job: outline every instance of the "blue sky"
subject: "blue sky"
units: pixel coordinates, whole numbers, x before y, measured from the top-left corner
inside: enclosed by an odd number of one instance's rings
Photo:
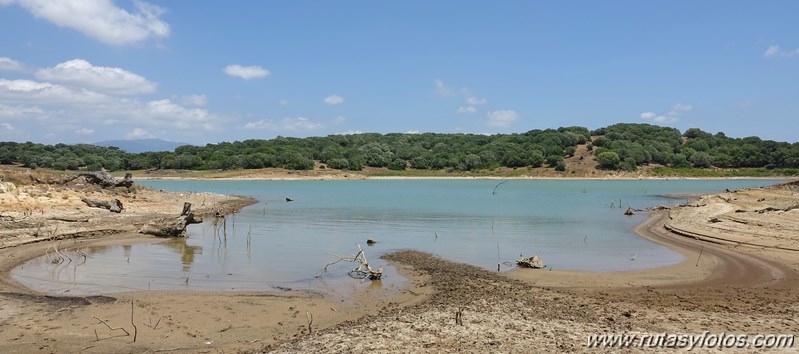
[[[768,139],[793,142],[799,141],[799,1],[786,1],[294,1],[284,2],[252,1],[0,0],[0,140],[74,143],[151,137],[196,144],[281,136],[301,137],[360,132],[508,133],[572,125],[593,129],[620,122],[645,122],[685,129],[695,127],[736,137],[756,135]]]

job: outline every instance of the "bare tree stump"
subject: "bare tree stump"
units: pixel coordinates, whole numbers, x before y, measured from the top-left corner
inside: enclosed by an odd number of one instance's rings
[[[165,218],[157,220],[152,223],[144,225],[139,231],[139,233],[148,234],[161,237],[186,237],[186,225],[200,223],[204,220],[200,217],[195,216],[191,209],[191,203],[184,203],[182,214],[174,218]]]
[[[110,212],[119,213],[123,210],[123,206],[120,200],[116,199],[110,201],[106,201],[95,199],[81,197],[81,200],[90,207],[101,208],[108,209]]]

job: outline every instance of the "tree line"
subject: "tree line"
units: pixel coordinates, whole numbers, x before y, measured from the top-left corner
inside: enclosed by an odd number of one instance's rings
[[[102,168],[109,170],[177,169],[194,170],[251,169],[275,167],[297,170],[313,169],[316,161],[332,169],[360,170],[366,167],[382,167],[394,170],[416,169],[469,171],[505,167],[547,167],[562,171],[566,168],[564,158],[573,156],[577,147],[584,144],[590,149],[603,169],[635,170],[639,165],[654,164],[675,167],[746,167],[799,168],[799,143],[776,142],[755,137],[730,138],[722,133],[712,134],[693,128],[683,133],[676,129],[646,124],[628,124],[624,123],[593,130],[576,126],[542,130],[532,130],[524,133],[487,135],[426,133],[420,134],[381,134],[373,133],[301,138],[282,137],[266,140],[257,139],[196,146],[186,145],[169,152],[128,153],[117,148],[82,144],[68,145],[64,144],[48,145],[32,143],[0,142],[0,163],[65,170],[98,170]]]

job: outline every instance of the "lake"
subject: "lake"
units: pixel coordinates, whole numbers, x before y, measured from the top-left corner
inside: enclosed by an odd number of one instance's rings
[[[622,215],[628,206],[639,209],[683,202],[667,195],[710,193],[731,189],[774,184],[781,180],[506,180],[425,179],[413,180],[303,181],[251,181],[147,180],[140,184],[171,191],[233,194],[253,197],[260,201],[227,218],[226,225],[214,226],[210,220],[190,227],[187,238],[123,246],[90,248],[84,264],[51,265],[42,256],[12,270],[12,276],[19,282],[37,290],[59,294],[93,294],[136,290],[269,291],[292,289],[312,289],[346,294],[367,284],[348,278],[346,273],[357,265],[346,263],[333,265],[321,279],[315,277],[325,265],[341,256],[355,255],[359,243],[373,267],[385,266],[384,286],[395,286],[405,281],[378,256],[394,250],[413,249],[495,270],[499,262],[503,271],[515,268],[513,261],[521,256],[539,255],[547,265],[557,269],[608,271],[637,270],[671,265],[683,261],[683,255],[633,234],[632,229],[646,218],[645,212],[630,216]],[[378,243],[367,247],[366,239],[374,239]]]

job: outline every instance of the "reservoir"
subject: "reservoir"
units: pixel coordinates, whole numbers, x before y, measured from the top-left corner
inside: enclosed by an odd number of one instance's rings
[[[212,192],[254,197],[259,202],[215,224],[209,217],[204,223],[189,226],[188,237],[121,246],[87,248],[86,261],[74,259],[70,264],[49,264],[45,256],[34,259],[12,270],[12,277],[33,289],[55,294],[80,295],[145,290],[234,291],[277,291],[291,289],[306,289],[345,294],[371,284],[349,278],[346,273],[358,265],[344,262],[330,267],[324,277],[317,277],[320,270],[340,257],[354,255],[362,246],[371,265],[385,268],[384,287],[400,284],[405,280],[379,257],[387,252],[409,249],[432,253],[444,258],[496,270],[498,262],[503,272],[515,268],[513,261],[521,256],[539,255],[548,266],[557,269],[607,272],[645,269],[671,265],[683,261],[683,255],[633,234],[632,229],[648,216],[644,211],[625,216],[626,208],[642,209],[685,202],[671,196],[712,193],[732,189],[775,184],[781,180],[585,180],[376,179],[351,181],[177,180],[147,180],[139,183],[158,189],[182,192]],[[378,242],[367,246],[369,238]]]

